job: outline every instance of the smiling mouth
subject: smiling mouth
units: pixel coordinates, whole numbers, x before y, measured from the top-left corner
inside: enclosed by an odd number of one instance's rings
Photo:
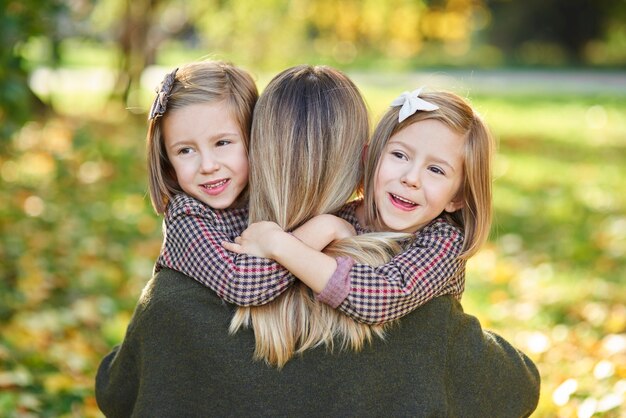
[[[229,180],[228,179],[225,179],[212,183],[203,184],[200,186],[208,190],[216,189],[221,187],[226,184]]]
[[[407,210],[411,210],[419,206],[418,204],[409,200],[399,196],[392,193],[389,193],[390,199],[393,205],[400,208],[400,209]]]

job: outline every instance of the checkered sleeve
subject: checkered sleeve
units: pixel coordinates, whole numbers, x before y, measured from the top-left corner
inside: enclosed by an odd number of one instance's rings
[[[232,241],[243,229],[247,221],[246,212],[234,210],[213,210],[192,198],[184,195],[179,195],[174,198],[167,211],[165,222],[165,237],[155,270],[165,267],[182,272],[215,291],[222,299],[240,306],[262,305],[274,299],[296,280],[284,267],[272,260],[243,254],[239,255],[231,253],[223,248],[221,242]]]
[[[445,294],[451,294],[460,299],[464,289],[464,260],[458,259],[463,243],[463,234],[459,229],[442,219],[437,219],[416,234],[416,238],[409,248],[384,265],[374,267],[356,262],[348,272],[348,280],[342,279],[349,288],[346,298],[339,304],[338,309],[360,322],[372,324],[382,323],[402,317],[433,298]]]

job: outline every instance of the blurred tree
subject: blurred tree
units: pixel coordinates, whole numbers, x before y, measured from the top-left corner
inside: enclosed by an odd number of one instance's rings
[[[123,16],[118,30],[117,40],[120,51],[120,62],[117,82],[113,94],[123,98],[124,102],[127,102],[130,91],[138,86],[142,72],[146,67],[155,63],[156,50],[163,39],[159,37],[155,37],[153,28],[158,22],[160,0],[125,0]]]
[[[193,38],[195,31],[192,21],[198,18],[198,14],[193,12],[196,6],[203,8],[204,1],[164,0],[107,0],[96,3],[90,20],[93,27],[98,29],[89,35],[96,39],[107,39],[113,42],[118,53],[117,72],[116,82],[111,95],[115,99],[120,99],[129,105],[129,96],[140,87],[140,78],[145,68],[155,64],[157,60],[157,52],[164,42],[184,38]]]
[[[374,0],[265,0],[253,3],[248,0],[214,1],[190,4],[192,21],[209,51],[231,51],[235,54],[241,54],[241,62],[250,63],[256,67],[274,68],[279,65],[283,67],[299,62],[320,60],[345,66],[356,63],[362,65],[371,59],[388,58],[404,60],[408,64],[420,53],[427,42],[446,46],[452,44],[469,43],[474,27],[473,15],[476,9],[482,9],[482,0],[445,0],[434,2],[423,0],[391,0],[383,2]]]
[[[28,70],[26,61],[21,54],[21,49],[30,39],[40,36],[47,36],[51,45],[49,57],[52,62],[59,56],[52,51],[57,51],[58,39],[55,28],[56,17],[63,13],[64,6],[62,1],[33,0],[0,0],[0,8],[4,11],[0,16],[0,37],[3,46],[0,50],[0,138],[9,138],[20,126],[34,115],[40,115],[47,110],[47,106],[33,93],[28,84]],[[3,149],[7,145],[3,139],[0,143]]]
[[[489,40],[503,51],[512,63],[549,64],[563,65],[572,64],[580,64],[585,62],[585,48],[589,42],[604,39],[613,20],[623,22],[626,15],[626,3],[622,0],[529,0],[522,2],[506,0],[485,0],[492,15],[492,21],[488,33]]]
[[[28,87],[28,74],[38,65],[54,66],[58,63],[82,63],[80,53],[67,48],[73,39],[97,52],[102,48],[116,56],[117,76],[112,96],[132,107],[138,100],[129,100],[129,96],[139,89],[140,76],[145,68],[158,62],[164,50],[191,53],[175,54],[167,62],[211,56],[219,59],[222,52],[230,60],[257,69],[273,70],[304,62],[322,62],[343,67],[363,68],[377,66],[384,68],[408,69],[430,65],[500,65],[503,55],[509,63],[548,65],[590,64],[622,65],[626,59],[624,44],[626,37],[626,0],[530,0],[523,2],[508,0],[280,0],[22,0],[0,0],[4,12],[0,18],[0,33],[4,47],[0,52],[0,134],[6,138],[33,115],[42,113],[46,107]],[[33,51],[33,44],[39,44],[41,50],[35,59],[24,51]]]

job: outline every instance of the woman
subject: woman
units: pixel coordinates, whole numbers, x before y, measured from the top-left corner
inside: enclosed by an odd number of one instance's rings
[[[260,314],[238,311],[234,326],[250,322],[258,335],[244,328],[229,336],[228,329],[236,310],[199,283],[179,273],[165,269],[153,277],[144,290],[122,343],[102,361],[96,381],[96,393],[99,406],[108,417],[137,416],[471,416],[512,417],[529,416],[538,402],[539,375],[529,359],[497,335],[482,330],[476,318],[466,315],[453,297],[439,297],[403,318],[387,330],[385,339],[371,336],[379,330],[354,322],[321,306],[303,289],[298,288],[265,308],[269,311]],[[354,167],[359,167],[360,153],[338,152],[355,133],[325,129],[331,126],[348,126],[356,111],[334,106],[338,86],[328,82],[327,73],[337,71],[323,67],[303,66],[287,70],[275,78],[261,96],[255,115],[254,126],[268,122],[264,117],[285,118],[280,128],[293,127],[292,135],[304,140],[292,141],[286,153],[281,135],[264,135],[253,128],[251,151],[250,219],[264,216],[289,229],[320,213],[336,211],[354,190],[359,176],[354,176]],[[267,347],[286,347],[287,360],[299,346],[307,350],[285,362],[281,370],[253,359],[254,346],[262,359],[270,357]],[[263,104],[280,91],[289,91],[281,103],[295,110],[291,116]],[[259,336],[291,337],[313,341],[269,343]],[[328,329],[340,334],[339,342],[362,350],[329,348],[336,339],[326,333]],[[382,258],[363,250],[363,259]],[[333,182],[310,193],[311,186]],[[281,167],[291,167],[288,178]],[[296,77],[300,82],[285,88]],[[297,195],[297,205],[288,203]],[[351,248],[353,258],[360,251]],[[306,191],[297,190],[307,183]]]

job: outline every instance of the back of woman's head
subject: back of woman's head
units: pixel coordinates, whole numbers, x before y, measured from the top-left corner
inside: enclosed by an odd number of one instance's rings
[[[302,65],[285,70],[274,78],[262,93],[254,112],[250,152],[250,221],[271,220],[290,231],[316,215],[338,211],[359,187],[362,175],[362,151],[367,141],[369,128],[367,108],[357,88],[347,76],[331,67]],[[256,343],[255,357],[273,365],[282,366],[297,352],[322,344],[332,346],[336,341],[343,347],[358,349],[375,334],[382,335],[382,328],[375,328],[359,323],[331,308],[316,301],[309,289],[297,283],[274,301],[263,306],[238,309],[231,323],[231,333],[243,326],[253,327]],[[357,259],[367,243],[360,246],[349,244],[335,250],[336,255],[352,255]],[[366,261],[377,262],[393,250],[381,250],[376,244],[373,253]]]
[[[250,153],[250,222],[269,220],[276,222],[286,230],[294,229],[315,215],[338,211],[355,191],[361,181],[362,173],[361,153],[369,135],[369,121],[366,105],[358,89],[350,79],[338,70],[324,66],[299,65],[281,72],[270,82],[260,97],[254,112]]]
[[[382,117],[373,134],[369,145],[365,164],[364,187],[365,224],[376,229],[381,228],[381,222],[378,216],[373,192],[380,158],[389,139],[398,132],[414,123],[425,120],[437,120],[464,138],[464,174],[461,189],[464,204],[462,208],[453,213],[444,215],[464,231],[465,239],[461,257],[468,258],[477,252],[480,247],[487,239],[491,225],[492,209],[491,165],[493,156],[494,141],[486,124],[465,99],[453,93],[447,92],[428,92],[419,94],[419,98],[438,106],[438,109],[431,111],[418,111],[401,122],[398,122],[399,107],[393,107]]]
[[[248,148],[253,111],[258,95],[256,85],[249,73],[227,62],[217,61],[200,61],[187,64],[167,75],[158,92],[164,104],[158,113],[150,115],[147,138],[149,186],[152,203],[157,213],[163,213],[170,199],[182,190],[176,179],[175,173],[165,151],[162,125],[163,118],[167,118],[169,112],[179,110],[191,105],[225,101],[240,129],[246,147]]]

